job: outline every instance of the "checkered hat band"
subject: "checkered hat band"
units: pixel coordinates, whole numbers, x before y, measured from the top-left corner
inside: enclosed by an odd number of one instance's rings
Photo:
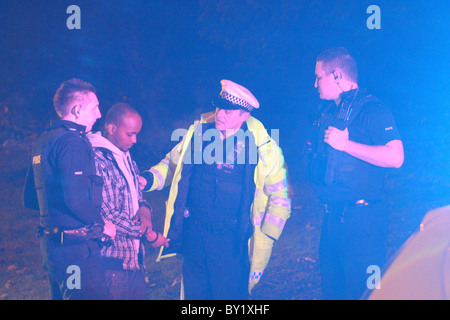
[[[230,94],[225,91],[221,91],[220,95],[223,99],[227,100],[236,105],[238,105],[250,111],[254,108],[254,107],[244,100],[234,96]]]

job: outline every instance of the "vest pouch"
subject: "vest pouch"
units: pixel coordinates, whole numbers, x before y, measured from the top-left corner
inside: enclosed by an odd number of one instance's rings
[[[102,196],[103,180],[100,176],[96,175],[89,175],[87,176],[90,182],[90,200],[94,207],[96,207],[100,208],[102,203]]]

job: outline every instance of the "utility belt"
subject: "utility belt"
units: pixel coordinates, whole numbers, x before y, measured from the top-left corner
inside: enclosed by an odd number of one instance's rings
[[[99,223],[94,223],[94,224],[75,229],[68,229],[57,227],[49,228],[45,228],[41,226],[38,227],[37,235],[37,239],[48,238],[56,242],[61,245],[70,245],[79,244],[85,242],[89,240],[93,240],[97,241],[104,246],[109,247],[112,243],[112,239],[108,236],[103,233],[103,226]]]
[[[372,206],[377,204],[381,204],[382,202],[381,200],[373,199],[374,200],[362,199],[357,199],[359,200],[340,201],[336,202],[326,203],[324,205],[325,213],[341,213],[345,211],[347,209],[357,207],[363,207]]]

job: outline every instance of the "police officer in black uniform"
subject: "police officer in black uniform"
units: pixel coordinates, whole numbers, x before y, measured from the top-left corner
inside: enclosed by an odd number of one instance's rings
[[[314,149],[315,153],[311,171],[317,194],[324,206],[325,213],[322,228],[320,247],[320,260],[322,291],[324,299],[359,299],[366,289],[374,289],[366,284],[372,270],[381,270],[386,258],[386,240],[389,227],[389,218],[383,202],[383,189],[385,168],[398,168],[402,165],[404,157],[403,146],[393,116],[383,103],[358,86],[356,62],[345,48],[333,48],[322,53],[316,60],[316,79],[315,86],[324,102],[321,107],[319,119],[315,123],[317,137]]]
[[[41,249],[44,267],[48,270],[52,299],[107,299],[106,282],[100,255],[100,246],[104,240],[115,235],[115,227],[109,223],[104,223],[99,212],[102,199],[102,179],[95,174],[94,157],[91,145],[85,134],[101,116],[95,88],[90,84],[79,79],[72,79],[62,83],[54,97],[54,107],[61,119],[54,122],[51,128],[42,134],[35,144],[32,153],[32,166],[34,178],[30,174],[26,184],[34,183],[40,212],[40,225],[38,235],[41,239]],[[29,186],[24,190],[30,190]]]

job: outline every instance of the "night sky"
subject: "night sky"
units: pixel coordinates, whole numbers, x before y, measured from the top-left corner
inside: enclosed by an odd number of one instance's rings
[[[103,113],[115,102],[128,101],[143,114],[144,128],[134,149],[141,166],[154,165],[171,147],[170,134],[174,129],[187,126],[203,112],[212,110],[210,100],[220,92],[220,79],[229,79],[245,86],[258,98],[261,106],[253,115],[264,123],[266,127],[280,130],[280,144],[293,177],[298,173],[302,147],[309,134],[319,100],[314,84],[315,57],[329,47],[345,46],[357,59],[360,75],[360,85],[384,101],[393,112],[404,141],[406,157],[404,167],[391,174],[401,178],[400,191],[419,199],[450,203],[450,171],[449,102],[450,4],[446,1],[366,1],[362,0],[326,1],[275,0],[271,1],[244,0],[124,1],[101,0],[91,1],[27,1],[1,0],[0,5],[0,82],[0,107],[31,115],[45,123],[56,116],[51,103],[55,91],[61,82],[75,76],[95,84]],[[65,23],[71,14],[65,12],[71,4],[79,6],[81,13],[81,29],[69,30]],[[379,5],[382,29],[369,29],[365,23],[370,16],[366,11],[371,4]]]

